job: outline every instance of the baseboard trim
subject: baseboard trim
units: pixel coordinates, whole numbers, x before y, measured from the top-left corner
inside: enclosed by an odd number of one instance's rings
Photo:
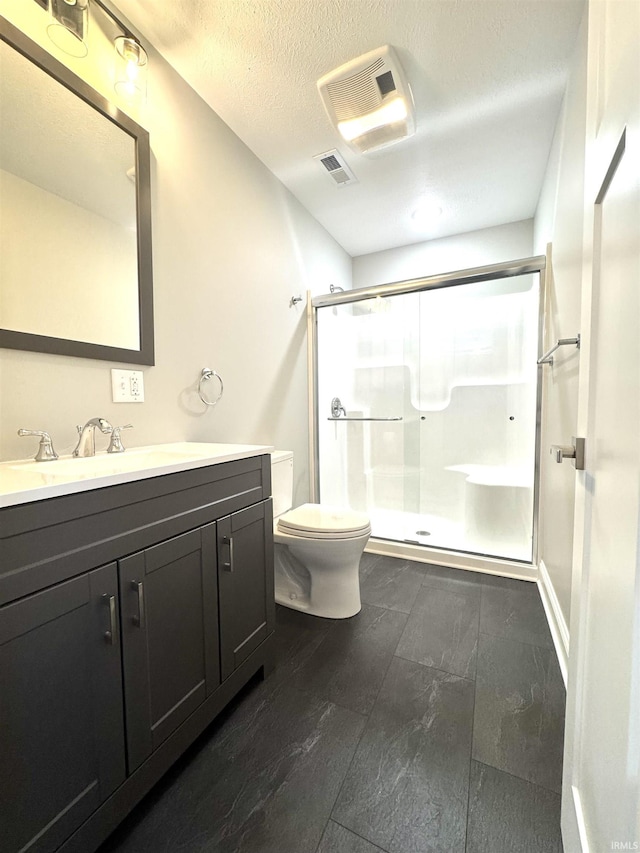
[[[564,785],[562,801],[562,814],[561,823],[564,851],[575,851],[575,853],[590,853],[590,849],[580,795],[578,788],[574,786]]]
[[[568,671],[569,645],[570,641],[569,631],[545,563],[541,559],[538,570],[538,587],[554,644],[565,687],[567,689]]]

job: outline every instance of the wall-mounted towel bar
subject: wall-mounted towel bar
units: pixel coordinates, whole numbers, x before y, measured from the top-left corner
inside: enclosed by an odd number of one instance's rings
[[[568,345],[575,345],[579,350],[580,346],[580,333],[577,336],[572,338],[558,339],[557,343],[545,354],[537,360],[537,365],[546,364],[553,364],[554,359],[552,354],[561,346]]]
[[[334,421],[358,421],[379,422],[400,421],[404,420],[402,416],[397,417],[328,417],[327,420]]]

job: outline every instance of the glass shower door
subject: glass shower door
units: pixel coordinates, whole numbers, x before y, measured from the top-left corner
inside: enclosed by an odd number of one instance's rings
[[[318,432],[320,501],[364,510],[371,516],[374,537],[526,561],[532,557],[536,424],[539,278],[538,273],[385,296],[317,309],[318,366]]]
[[[409,368],[406,356],[406,302],[395,297],[384,297],[318,310],[318,418],[320,499],[323,503],[345,505],[367,512],[371,516],[374,535],[392,539],[404,532],[404,527],[393,530],[389,524],[397,516],[403,521],[408,507],[417,507],[419,481],[418,470],[419,454],[417,445],[410,450],[405,447],[406,426],[405,421],[410,390]],[[408,478],[413,480],[413,495],[409,494]],[[416,295],[412,298],[417,309]],[[337,397],[339,408],[333,402]]]

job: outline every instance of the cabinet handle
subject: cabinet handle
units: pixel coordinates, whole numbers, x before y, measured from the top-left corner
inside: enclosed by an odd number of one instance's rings
[[[233,541],[233,536],[224,537],[223,542],[228,545],[229,549],[229,561],[224,563],[223,564],[223,568],[229,572],[234,572],[233,562],[234,558]]]
[[[134,625],[142,629],[144,629],[146,625],[145,610],[143,584],[142,582],[132,581],[131,584],[131,588],[137,593],[138,607],[138,613],[132,620]]]
[[[116,605],[116,599],[115,595],[110,595],[106,593],[101,596],[103,601],[109,608],[110,629],[104,633],[104,640],[111,645],[116,645],[117,641]]]

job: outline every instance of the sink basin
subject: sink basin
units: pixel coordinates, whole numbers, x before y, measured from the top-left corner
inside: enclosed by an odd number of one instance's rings
[[[189,459],[202,459],[202,452],[195,449],[190,451],[179,448],[170,451],[149,447],[130,450],[116,454],[100,453],[92,457],[65,457],[54,462],[36,463],[40,473],[50,477],[65,478],[72,476],[84,478],[159,467],[175,465]],[[29,463],[23,463],[13,468],[21,470],[25,469],[29,472]],[[45,464],[47,469],[43,471]]]
[[[35,474],[49,478],[66,479],[70,477],[86,478],[175,465],[190,460],[209,460],[221,455],[227,456],[235,448],[241,450],[244,446],[238,445],[195,443],[181,443],[135,448],[117,454],[102,452],[90,457],[62,457],[56,461],[36,462],[32,460],[9,464],[14,471],[23,471],[30,476]]]
[[[106,486],[249,457],[269,452],[274,448],[265,446],[186,442],[127,449],[124,453],[111,454],[102,452],[92,457],[62,457],[56,461],[37,462],[30,460],[0,463],[0,507]]]

